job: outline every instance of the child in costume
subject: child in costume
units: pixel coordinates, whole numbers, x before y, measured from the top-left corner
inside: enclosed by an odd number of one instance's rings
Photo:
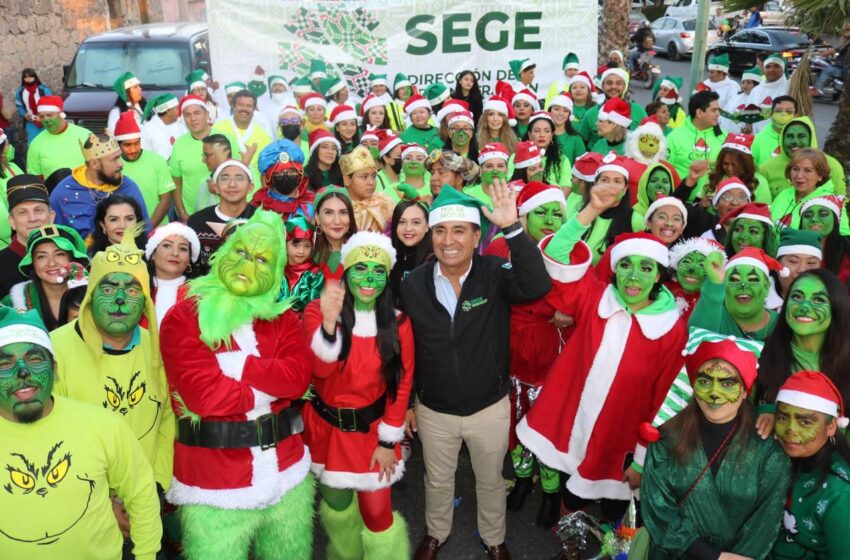
[[[714,241],[703,238],[692,238],[678,242],[670,249],[670,267],[675,273],[673,279],[669,280],[666,285],[680,303],[680,308],[685,319],[689,319],[701,295],[701,289],[706,279],[706,272],[705,261],[709,254],[716,253],[722,255],[722,264],[725,265],[725,256],[722,245]]]
[[[310,377],[310,356],[297,315],[288,311],[289,301],[276,302],[285,269],[285,229],[279,214],[259,209],[247,222],[236,229],[212,257],[210,275],[190,281],[189,298],[175,304],[162,322],[162,338],[173,342],[162,349],[178,422],[174,454],[174,479],[167,499],[177,505],[183,536],[183,553],[188,560],[247,560],[250,548],[253,558],[311,559],[314,485],[310,473],[310,453],[302,441],[300,413],[291,404],[306,394]]]
[[[315,230],[315,226],[303,216],[299,215],[290,218],[285,224],[287,237],[286,242],[287,263],[284,272],[284,276],[278,301],[289,298],[292,310],[301,315],[308,303],[319,297],[324,283],[324,277],[318,266],[312,259],[313,241]]]
[[[320,300],[309,303],[304,315],[304,331],[315,357],[313,372],[314,396],[304,411],[305,438],[313,457],[312,469],[319,481],[320,517],[329,539],[327,559],[405,560],[410,556],[406,524],[400,514],[392,512],[390,487],[403,476],[404,465],[399,444],[404,436],[405,419],[413,381],[414,349],[411,321],[394,311],[392,293],[388,288],[389,276],[396,254],[388,237],[371,232],[359,232],[350,238],[342,248],[343,279],[326,285]]]

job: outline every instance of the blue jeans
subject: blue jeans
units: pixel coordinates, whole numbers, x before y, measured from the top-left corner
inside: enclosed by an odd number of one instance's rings
[[[821,72],[814,86],[817,90],[822,90],[828,79],[832,78],[833,79],[840,78],[846,74],[847,70],[847,66],[837,65],[832,65]]]

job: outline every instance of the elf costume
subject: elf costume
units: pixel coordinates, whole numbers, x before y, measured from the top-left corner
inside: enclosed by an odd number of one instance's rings
[[[140,127],[147,103],[143,95],[137,103],[131,102],[128,97],[128,93],[130,89],[136,86],[142,86],[140,81],[132,72],[124,72],[115,79],[113,85],[113,90],[118,96],[119,100],[116,100],[115,106],[110,109],[107,121],[107,129],[111,134],[115,134],[115,127],[121,113],[127,111],[131,111],[134,119]]]
[[[278,298],[279,302],[289,298],[291,309],[299,314],[303,312],[309,302],[319,298],[324,284],[324,276],[311,257],[303,263],[296,265],[288,260],[284,272],[284,278]],[[285,224],[287,240],[303,240],[313,242],[316,227],[304,217],[299,215],[291,217]]]
[[[680,91],[683,85],[683,78],[668,75],[656,81],[653,87],[652,100],[659,100],[669,108],[670,116],[668,127],[670,129],[678,128],[683,125],[688,115],[686,110],[681,104],[683,100],[681,96]],[[662,93],[661,88],[665,88]]]
[[[288,302],[276,302],[285,264],[285,231],[279,215],[258,209],[249,221],[237,229],[213,256],[211,273],[190,282],[189,299],[175,304],[162,323],[162,337],[172,342],[161,349],[178,419],[174,456],[174,479],[167,499],[177,505],[183,534],[184,555],[188,560],[218,558],[245,560],[252,549],[254,559],[281,558],[304,560],[311,558],[313,481],[309,474],[310,454],[302,442],[300,414],[291,405],[307,391],[310,377],[310,355],[296,315],[288,312]]]

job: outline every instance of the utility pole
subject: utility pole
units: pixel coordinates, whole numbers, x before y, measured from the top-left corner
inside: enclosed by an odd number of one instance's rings
[[[690,76],[690,91],[694,92],[699,84],[702,80],[707,45],[706,43],[709,19],[710,17],[710,0],[698,0],[697,22],[696,26],[693,52],[691,61]]]

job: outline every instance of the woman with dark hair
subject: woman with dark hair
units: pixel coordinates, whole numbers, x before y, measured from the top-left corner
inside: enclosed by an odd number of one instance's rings
[[[841,235],[839,225],[842,213],[842,201],[835,196],[829,195],[808,200],[800,207],[800,229],[811,231],[821,235],[822,261],[822,266],[837,275],[842,284],[846,285],[850,279],[850,239]]]
[[[111,245],[121,243],[122,238],[125,230],[144,221],[141,206],[134,198],[118,193],[112,193],[98,203],[93,221],[95,225],[87,241],[90,256],[104,250]],[[144,249],[146,242],[146,235],[143,229],[136,238],[137,248]]]
[[[325,129],[317,129],[310,134],[310,156],[303,171],[309,182],[309,188],[315,192],[322,188],[334,185],[342,185],[343,181],[341,170],[339,165],[340,149],[339,141]]]
[[[559,144],[561,153],[570,160],[571,166],[582,155],[587,152],[586,147],[582,138],[572,125],[571,117],[573,109],[573,102],[567,94],[559,94],[551,98],[546,109],[550,114],[555,126],[554,135]]]
[[[762,559],[766,557],[779,529],[788,481],[789,461],[775,441],[757,438],[753,426],[753,410],[747,397],[757,376],[756,352],[759,344],[751,341],[724,337],[707,331],[698,331],[687,345],[685,363],[694,396],[684,409],[661,427],[661,438],[650,428],[640,426],[650,440],[659,439],[648,446],[641,486],[641,503],[643,517],[649,537],[649,558],[663,560],[683,557],[701,559]]]
[[[26,251],[18,267],[21,273],[27,276],[29,280],[15,284],[0,304],[17,309],[21,312],[36,309],[49,331],[60,326],[58,322],[62,297],[68,289],[67,279],[71,273],[71,265],[74,260],[86,266],[90,260],[85,250],[85,244],[74,228],[58,225],[46,225],[32,231],[28,237]]]
[[[147,104],[142,92],[141,82],[135,75],[130,72],[125,72],[116,78],[113,85],[113,89],[118,96],[114,106],[110,111],[108,115],[107,129],[113,133],[120,114],[126,111],[132,111],[137,122],[141,126],[145,108]]]
[[[360,144],[361,133],[357,125],[357,117],[354,109],[346,105],[337,105],[333,110],[330,117],[334,136],[339,143],[341,148],[341,154],[347,154]]]
[[[390,273],[390,285],[397,304],[402,280],[407,274],[433,256],[433,250],[430,230],[428,224],[428,214],[427,207],[421,202],[409,200],[404,200],[396,205],[392,217],[392,228],[390,238],[397,255],[397,261]]]
[[[313,254],[313,260],[319,267],[326,281],[338,281],[342,278],[343,270],[340,260],[340,251],[343,244],[358,231],[355,220],[353,206],[347,189],[335,186],[329,186],[317,192],[314,203],[315,213],[316,233]]]
[[[406,524],[401,515],[392,511],[391,485],[401,479],[405,468],[399,444],[404,437],[405,421],[413,380],[414,350],[411,322],[395,311],[392,292],[387,285],[396,254],[387,236],[372,232],[358,232],[342,246],[341,257],[343,272],[341,282],[327,284],[319,301],[310,302],[304,313],[304,331],[315,357],[313,379],[314,395],[303,411],[305,443],[310,447],[313,463],[312,470],[319,482],[319,515],[329,539],[327,558],[364,558],[409,559],[409,543]]]
[[[28,145],[31,144],[35,137],[42,132],[43,128],[37,117],[38,113],[37,104],[39,98],[46,96],[53,95],[52,90],[41,82],[36,72],[33,68],[24,68],[21,74],[21,83],[15,92],[14,96],[18,113],[24,121]]]
[[[158,326],[160,325],[167,311],[176,303],[184,299],[189,289],[186,281],[198,275],[192,265],[197,263],[200,252],[200,241],[195,231],[180,222],[171,222],[154,230],[148,239],[145,249],[145,258],[147,262],[151,288],[150,293],[154,302]]]
[[[749,149],[751,138],[747,136],[729,134],[726,139],[719,153],[713,169],[709,174],[707,187],[705,192],[711,194],[716,192],[718,185],[726,179],[734,177],[739,179],[749,190],[751,198],[754,202],[770,204],[772,200],[768,183],[764,177],[756,171],[756,166],[751,154],[743,150]],[[746,143],[742,143],[741,138],[747,139]]]
[[[614,244],[614,240],[621,234],[633,231],[633,211],[627,193],[617,203],[601,212],[583,232],[581,238],[590,248],[594,265],[598,263],[609,247]],[[584,194],[581,209],[587,208],[591,202],[595,191],[621,185],[624,193],[626,193],[628,178],[628,170],[621,165],[610,165],[618,161],[622,161],[622,157],[616,159],[610,154],[606,158],[612,161],[604,163],[596,172],[594,183]]]
[[[478,160],[479,148],[475,134],[473,114],[468,111],[459,111],[450,114],[444,119],[445,123],[445,133],[441,135],[445,148],[474,161]]]
[[[457,84],[451,98],[465,101],[468,105],[470,111],[474,117],[476,129],[483,113],[483,96],[475,73],[469,70],[465,70],[456,75],[456,81]]]
[[[844,399],[850,399],[850,345],[846,344],[850,336],[850,301],[847,296],[847,290],[831,272],[821,269],[813,269],[802,273],[791,285],[772,334],[766,339],[765,348],[759,363],[761,377],[756,395],[759,406],[758,427],[763,437],[769,435],[773,427],[775,408],[774,403],[780,386],[795,372],[803,370],[815,370],[824,373],[837,386]]]
[[[562,153],[560,144],[555,135],[555,122],[550,114],[544,111],[537,111],[530,117],[526,136],[522,139],[533,141],[542,155],[543,175],[542,182],[565,188],[571,187],[572,164],[569,158]]]

